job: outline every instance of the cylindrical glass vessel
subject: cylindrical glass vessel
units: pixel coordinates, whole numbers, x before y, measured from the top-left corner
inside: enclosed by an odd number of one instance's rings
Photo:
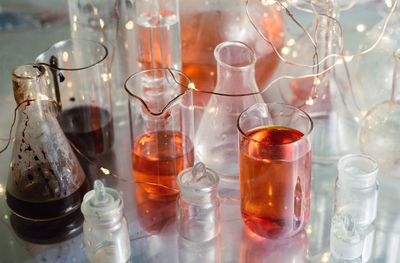
[[[205,108],[197,129],[195,142],[196,148],[196,158],[208,167],[218,173],[222,180],[232,181],[238,183],[239,176],[238,157],[238,143],[237,139],[238,133],[236,126],[237,119],[241,112],[255,103],[259,102],[263,102],[261,95],[257,93],[258,89],[255,80],[255,64],[256,60],[255,53],[244,43],[232,41],[228,41],[220,44],[215,48],[214,55],[218,65],[218,76],[217,85],[214,92],[217,94],[212,94]],[[195,93],[195,96],[204,94]]]
[[[302,230],[309,220],[310,208],[311,155],[311,148],[309,136],[314,124],[311,119],[305,112],[289,105],[274,103],[267,104],[257,103],[242,113],[238,120],[240,156],[239,164],[240,168],[240,191],[242,216],[245,223],[254,233],[267,238],[284,238],[292,236]]]
[[[220,205],[217,192],[217,189],[219,178],[217,174],[211,170],[207,169],[203,163],[198,163],[192,168],[186,169],[179,174],[177,180],[180,190],[180,197],[177,202],[177,230],[182,237],[188,240],[198,242],[202,242],[210,240],[216,237],[220,231]]]
[[[378,173],[378,165],[375,160],[365,155],[357,154],[347,155],[339,159],[338,168],[339,173],[336,181],[335,194],[335,213],[347,214],[351,216],[356,225],[365,226],[371,224],[375,220],[377,213],[378,191],[377,175]]]
[[[93,41],[80,39],[81,40],[65,40],[56,43],[43,53],[37,57],[35,62],[46,65],[48,74],[46,75],[50,83],[54,86],[61,111],[58,117],[60,125],[67,137],[78,149],[82,153],[90,157],[95,157],[105,153],[112,147],[114,141],[112,115],[111,111],[110,78],[107,65],[108,52],[106,47],[99,43]]]
[[[84,230],[84,241],[86,253],[89,261],[97,263],[105,262],[126,263],[131,257],[129,233],[126,220],[123,214],[123,202],[120,193],[114,189],[106,187],[97,179],[94,184],[94,190],[87,193],[84,197],[81,209],[85,219],[83,228]]]
[[[184,169],[193,166],[194,160],[193,133],[193,123],[192,92],[189,88],[192,83],[190,79],[180,71],[169,69],[152,69],[139,72],[131,76],[125,83],[125,88],[130,96],[129,103],[132,152],[133,177],[142,184],[146,191],[157,196],[168,196],[177,194],[176,176]]]
[[[145,0],[143,1],[136,1],[135,29],[137,45],[138,71],[152,68],[166,68],[181,69],[181,39],[179,17],[179,9],[178,0]]]
[[[79,209],[82,198],[88,188],[85,176],[81,167],[57,121],[57,107],[55,101],[55,94],[46,81],[45,76],[46,72],[44,67],[40,65],[24,65],[15,69],[12,74],[14,95],[18,107],[18,119],[6,191],[7,203],[12,212],[11,223],[16,231],[23,239],[38,243],[56,242],[69,237],[79,232],[82,219]]]

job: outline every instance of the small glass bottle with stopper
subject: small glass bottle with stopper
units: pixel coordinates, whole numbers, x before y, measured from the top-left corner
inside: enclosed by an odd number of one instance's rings
[[[85,195],[81,208],[83,214],[85,218],[84,225],[84,243],[87,256],[90,262],[127,262],[131,256],[129,234],[126,220],[123,214],[123,202],[120,194],[117,190],[110,188],[104,186],[101,181],[97,180],[94,183],[94,189]]]
[[[205,167],[203,163],[199,162],[192,167],[184,170],[178,175],[177,182],[180,188],[180,196],[177,202],[177,230],[182,237],[190,241],[197,242],[203,242],[211,240],[219,234],[220,230],[220,204],[217,192],[219,177],[215,172]]]

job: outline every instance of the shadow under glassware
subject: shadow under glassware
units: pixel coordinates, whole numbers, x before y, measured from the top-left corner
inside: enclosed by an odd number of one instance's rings
[[[45,68],[39,65],[23,65],[13,71],[13,85],[15,101],[18,105],[18,119],[6,191],[7,203],[12,213],[10,217],[11,224],[17,235],[23,239],[38,243],[51,243],[67,239],[79,233],[83,219],[79,209],[82,198],[88,187],[84,173],[56,119],[57,110],[53,90],[49,88],[45,78]]]
[[[125,89],[130,96],[129,100],[132,164],[132,175],[137,183],[141,183],[143,190],[154,196],[162,199],[171,196],[176,196],[178,187],[176,180],[177,175],[184,169],[193,166],[194,160],[194,152],[193,139],[194,129],[193,125],[192,92],[190,88],[193,84],[189,78],[181,72],[173,69],[152,69],[138,72],[126,80]]]
[[[239,150],[241,213],[245,224],[254,232],[263,237],[276,239],[290,237],[302,230],[309,220],[310,212],[311,164],[311,147],[309,136],[313,126],[311,118],[304,112],[290,105],[275,103],[257,103],[252,106],[242,113],[238,119],[237,124],[239,132]]]
[[[60,111],[58,118],[60,125],[67,137],[80,152],[89,157],[97,157],[109,151],[112,147],[114,140],[114,136],[110,88],[111,82],[111,75],[109,71],[108,52],[107,48],[103,45],[93,41],[81,39],[71,39],[61,41],[56,43],[36,58],[36,63],[40,63],[46,67],[48,81],[54,88],[56,93],[56,97]]]

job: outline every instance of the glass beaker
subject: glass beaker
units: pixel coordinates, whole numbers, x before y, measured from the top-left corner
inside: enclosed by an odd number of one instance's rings
[[[17,232],[22,238],[35,242],[49,242],[56,239],[63,239],[77,233],[83,220],[79,210],[82,198],[88,187],[83,171],[56,119],[57,109],[55,101],[55,95],[47,84],[45,76],[46,72],[44,67],[40,65],[24,65],[15,69],[12,74],[13,80],[14,97],[18,106],[18,120],[6,192],[7,203],[13,214],[11,222]]]
[[[238,158],[238,143],[237,138],[238,134],[236,126],[237,119],[241,112],[255,103],[263,101],[255,81],[255,64],[256,60],[255,53],[244,43],[232,41],[228,41],[222,43],[217,46],[214,52],[215,58],[218,64],[218,76],[217,85],[204,111],[196,131],[195,143],[196,147],[196,158],[203,163],[209,168],[218,173],[222,180],[229,181],[238,182],[239,177]],[[195,92],[195,96],[205,94]]]
[[[105,153],[112,147],[114,139],[111,109],[110,78],[107,63],[108,52],[106,47],[99,43],[93,41],[80,39],[81,40],[65,40],[56,43],[43,53],[37,57],[36,62],[41,64],[46,65],[48,81],[55,87],[58,102],[61,108],[61,112],[58,117],[60,125],[69,140],[84,154],[90,157],[95,157]]]
[[[146,1],[136,1],[135,27],[138,64],[138,69],[143,70],[153,68],[166,68],[181,69],[181,41],[178,0],[148,0]]]
[[[181,72],[173,69],[149,69],[134,74],[125,82],[125,88],[130,96],[129,103],[132,151],[133,175],[137,182],[142,182],[145,191],[156,196],[163,196],[176,195],[178,187],[176,177],[183,169],[193,166],[194,158],[194,150],[193,139],[194,129],[193,122],[192,91],[188,88],[193,85],[189,78]]]
[[[218,0],[208,1],[186,0],[180,0],[180,12],[182,39],[182,53],[183,71],[190,76],[199,90],[213,91],[217,81],[217,64],[214,58],[213,51],[218,44],[225,41],[240,41],[246,44],[255,51],[257,57],[257,61],[255,65],[255,76],[258,87],[263,89],[271,77],[278,65],[279,61],[278,57],[274,52],[271,46],[261,37],[248,18],[246,12],[246,3],[248,6],[249,14],[260,31],[276,46],[278,50],[283,46],[284,36],[284,20],[276,5],[262,5],[261,1],[255,0],[246,1],[242,0]]]
[[[245,223],[252,231],[261,236],[271,238],[283,238],[292,236],[301,230],[308,223],[310,211],[311,157],[311,145],[309,139],[309,135],[313,127],[313,123],[310,117],[304,112],[290,105],[274,103],[267,104],[257,103],[242,113],[237,122],[239,133],[240,161],[240,191],[242,216]]]

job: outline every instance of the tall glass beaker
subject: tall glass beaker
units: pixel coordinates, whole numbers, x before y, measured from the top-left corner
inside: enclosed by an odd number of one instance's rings
[[[48,72],[47,77],[49,82],[55,87],[58,103],[61,108],[61,112],[58,118],[60,124],[68,139],[84,154],[90,157],[95,157],[105,153],[112,147],[114,141],[112,115],[111,110],[110,77],[107,65],[108,52],[106,47],[99,43],[93,41],[80,39],[81,40],[66,40],[56,43],[43,53],[37,57],[36,62],[46,66]]]
[[[17,233],[23,238],[35,242],[49,242],[58,238],[62,239],[77,233],[82,222],[82,217],[79,210],[82,198],[88,188],[85,176],[81,167],[56,119],[57,111],[54,94],[47,83],[45,76],[46,72],[44,67],[40,65],[23,65],[13,71],[13,82],[14,96],[18,107],[18,120],[6,192],[7,203],[12,212],[11,222]]]
[[[218,65],[218,76],[216,88],[205,108],[196,132],[195,142],[196,148],[196,158],[208,167],[218,173],[222,180],[227,180],[237,182],[239,178],[238,155],[238,148],[236,123],[237,119],[241,112],[255,103],[263,101],[255,81],[255,66],[256,58],[254,52],[244,43],[232,41],[228,41],[220,44],[215,48],[214,55]],[[195,96],[201,95],[195,92]]]
[[[144,1],[136,1],[136,6],[135,25],[138,65],[138,70],[141,70],[153,68],[166,68],[181,69],[181,39],[180,30],[178,0],[146,0]]]
[[[292,236],[302,230],[309,220],[310,210],[311,166],[311,144],[309,140],[309,135],[313,128],[313,123],[310,117],[304,112],[290,105],[275,103],[257,103],[252,106],[242,113],[237,122],[237,127],[239,131],[240,155],[240,181],[241,211],[244,222],[252,231],[261,236],[271,238],[286,238]]]
[[[194,160],[194,151],[193,138],[194,134],[192,100],[192,92],[189,88],[192,84],[191,80],[181,72],[173,69],[152,69],[139,72],[131,76],[125,83],[125,88],[130,96],[129,105],[131,128],[133,175],[137,182],[141,182],[145,191],[156,196],[165,196],[176,195],[178,187],[176,177],[183,169],[193,166]]]

